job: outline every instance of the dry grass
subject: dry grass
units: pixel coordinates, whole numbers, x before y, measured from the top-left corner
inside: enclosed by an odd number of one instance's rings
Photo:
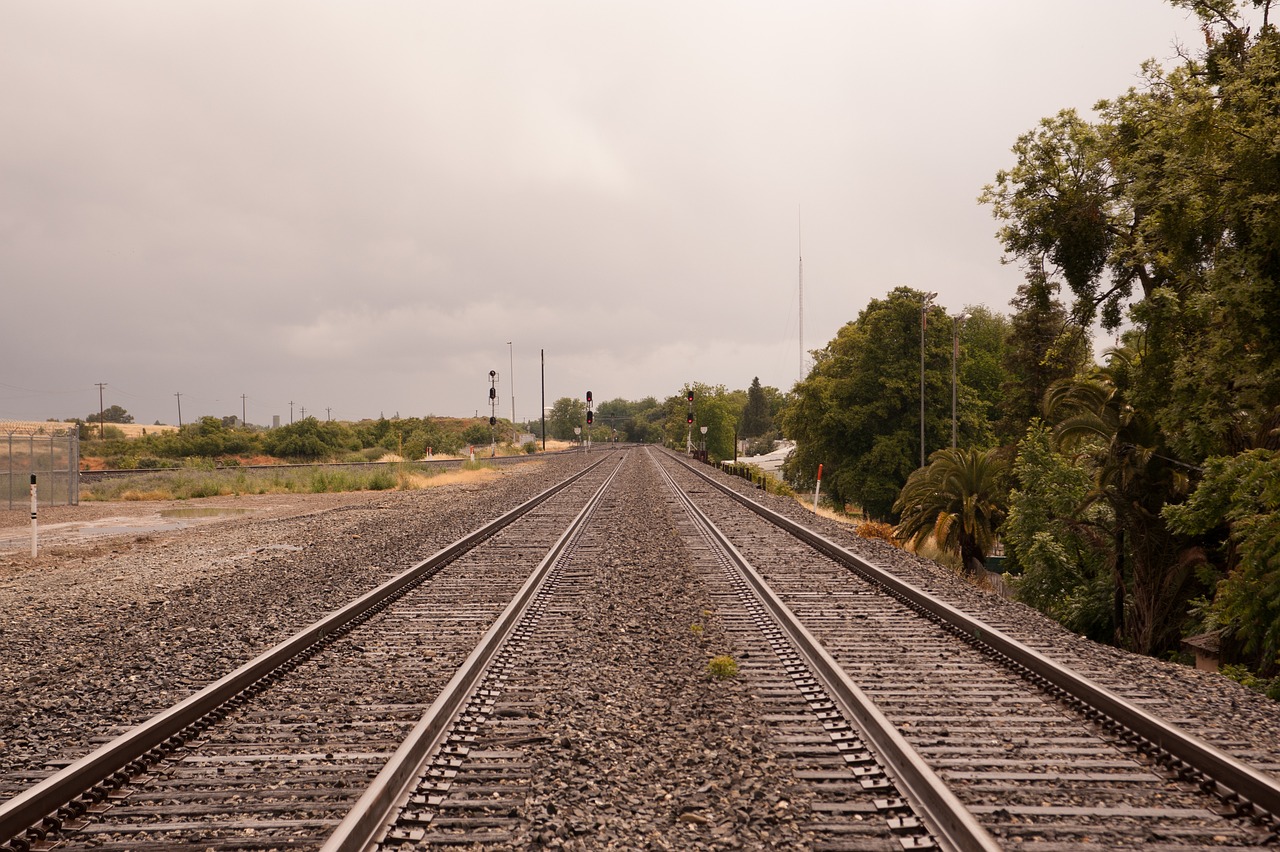
[[[495,468],[485,467],[474,469],[448,470],[433,474],[410,473],[403,476],[404,487],[408,489],[419,489],[458,484],[481,484],[492,480],[501,475],[501,471]]]
[[[0,420],[0,434],[15,432],[23,434],[33,433],[38,434],[48,434],[53,431],[74,428],[74,424],[56,421],[32,421]],[[178,427],[164,424],[158,425],[106,423],[107,427],[119,429],[125,438],[138,438],[144,434],[154,434],[162,432],[178,432]],[[96,429],[97,424],[91,424]]]
[[[848,515],[834,511],[820,504],[815,513],[812,495],[811,493],[807,495],[795,494],[794,499],[801,505],[811,512],[813,512],[819,516],[825,518],[849,525],[859,523],[861,519],[852,517]]]
[[[124,501],[157,501],[174,499],[171,491],[156,489],[158,490],[126,490],[119,495],[118,499]]]

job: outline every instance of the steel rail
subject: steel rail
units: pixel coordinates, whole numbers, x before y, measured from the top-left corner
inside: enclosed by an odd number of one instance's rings
[[[705,530],[745,577],[759,600],[770,612],[845,716],[856,724],[864,740],[872,745],[899,791],[910,801],[933,838],[943,849],[967,852],[996,852],[1002,848],[865,693],[786,605],[756,570],[710,519],[680,488],[668,471],[658,465],[659,470],[689,514]]]
[[[103,782],[114,780],[121,782],[142,766],[138,762],[195,723],[303,653],[383,607],[395,597],[594,470],[607,460],[607,456],[526,501],[277,645],[213,683],[0,805],[0,844],[9,842]]]
[[[977,644],[987,648],[1121,725],[1142,741],[1198,771],[1221,787],[1223,798],[1241,797],[1274,820],[1280,820],[1280,778],[1261,772],[1194,735],[1151,714],[1103,686],[1048,657],[981,620],[959,610],[838,545],[827,538],[733,490],[671,452],[667,454],[691,472],[761,516],[914,607],[923,610]]]
[[[445,740],[456,717],[477,686],[491,662],[523,618],[554,566],[571,542],[579,535],[621,467],[619,463],[535,568],[516,595],[494,622],[377,776],[323,845],[320,852],[353,852],[375,848],[394,822],[394,815],[406,802],[432,754],[437,752]]]

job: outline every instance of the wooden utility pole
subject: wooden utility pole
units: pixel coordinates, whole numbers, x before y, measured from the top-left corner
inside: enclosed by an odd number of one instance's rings
[[[103,403],[103,390],[107,383],[99,382],[101,383],[96,383],[99,388],[100,394],[100,439],[104,439],[105,435],[104,416],[105,418]]]

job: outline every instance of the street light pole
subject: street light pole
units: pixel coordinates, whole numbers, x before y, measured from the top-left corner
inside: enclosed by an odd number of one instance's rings
[[[927,322],[927,312],[937,294],[936,292],[926,294],[921,306],[921,356],[920,379],[920,467],[924,468],[926,459],[925,440],[925,333]]]
[[[951,446],[954,451],[957,447],[957,385],[958,343],[958,328],[967,318],[967,312],[963,312],[953,317],[952,387],[952,437]]]
[[[509,352],[509,377],[511,393],[512,423],[514,429],[516,423],[515,403],[514,394],[514,378],[513,355],[513,343],[508,340]]]

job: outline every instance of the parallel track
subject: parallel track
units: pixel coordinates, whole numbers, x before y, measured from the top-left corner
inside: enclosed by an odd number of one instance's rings
[[[605,457],[282,643],[169,710],[131,730],[0,806],[0,837],[10,849],[39,848],[51,833],[55,838],[74,828],[97,848],[145,848],[147,833],[157,836],[152,848],[172,848],[198,836],[205,845],[247,848],[297,844],[312,848],[338,821],[432,698],[431,684],[443,685],[480,635],[516,590],[556,535],[556,514],[572,519],[585,496],[574,495],[601,478]],[[262,780],[269,769],[282,771],[279,783]],[[131,824],[110,826],[102,818],[108,813]],[[155,786],[154,800],[139,791],[146,783]],[[460,612],[455,605],[464,594],[471,607]],[[210,827],[208,816],[226,827]]]
[[[953,608],[826,539],[770,511],[692,465],[668,454],[663,462],[677,471],[680,481],[826,647],[854,681],[859,682],[991,833],[1007,844],[1109,843],[1118,846],[1145,844],[1243,846],[1276,844],[1280,779],[1245,764],[1133,704],[978,619]]]

